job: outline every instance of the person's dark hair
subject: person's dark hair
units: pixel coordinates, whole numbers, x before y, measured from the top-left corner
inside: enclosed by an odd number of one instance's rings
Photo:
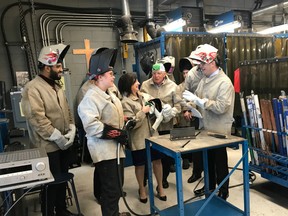
[[[40,71],[43,70],[46,65],[39,61],[38,62],[38,68]]]
[[[126,73],[124,74],[119,78],[118,85],[119,92],[124,96],[128,96],[132,93],[131,89],[132,85],[136,82],[137,78],[136,74],[134,73]]]

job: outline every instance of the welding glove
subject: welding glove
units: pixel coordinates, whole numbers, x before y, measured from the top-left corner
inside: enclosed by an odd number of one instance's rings
[[[169,104],[165,104],[163,107],[162,114],[164,118],[164,122],[168,122],[177,115],[178,111],[175,107],[172,108]]]
[[[104,124],[104,127],[102,136],[99,138],[106,139],[114,139],[119,143],[123,145],[125,145],[127,144],[128,136],[126,131],[124,130],[118,129],[108,125]]]
[[[52,134],[48,139],[50,141],[52,141],[56,143],[61,150],[66,150],[69,146],[67,147],[66,145],[69,140],[65,138],[65,136],[61,134],[61,132],[57,129],[55,128]]]
[[[68,133],[64,135],[65,137],[66,138],[70,140],[72,140],[70,139],[74,140],[76,132],[76,126],[73,124],[69,124],[69,129]]]
[[[201,108],[204,109],[205,105],[205,103],[206,103],[208,99],[205,98],[201,99],[194,94],[187,90],[186,89],[183,93],[183,98],[194,103]]]
[[[69,124],[69,129],[68,133],[63,136],[69,140],[65,145],[65,147],[69,148],[72,144],[73,144],[76,133],[76,126],[73,124]]]

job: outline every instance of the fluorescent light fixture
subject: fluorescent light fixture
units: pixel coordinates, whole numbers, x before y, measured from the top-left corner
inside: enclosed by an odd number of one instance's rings
[[[162,26],[167,32],[171,31],[175,31],[182,32],[182,28],[185,24],[186,26],[186,21],[181,18],[179,19],[178,19],[167,24],[163,26]]]
[[[281,32],[288,30],[288,24],[284,24],[282,25],[276,26],[269,28],[266,29],[258,32],[256,33],[263,34],[269,34]]]
[[[233,33],[235,29],[242,27],[241,26],[241,22],[237,21],[234,21],[220,26],[218,26],[207,31],[207,32],[212,33],[217,33],[226,32]]]
[[[263,12],[271,10],[278,7],[278,4],[275,5],[261,9],[257,10],[253,12],[252,11],[252,16],[255,17],[263,14]]]

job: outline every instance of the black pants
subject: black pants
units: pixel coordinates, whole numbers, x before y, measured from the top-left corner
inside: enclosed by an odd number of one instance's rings
[[[210,190],[214,190],[216,186],[216,182],[219,185],[229,173],[228,168],[228,161],[226,147],[222,147],[224,148],[219,148],[211,150],[208,151],[208,157],[209,177],[209,184]],[[229,180],[230,179],[228,179],[219,190],[222,194],[228,194]]]
[[[121,189],[118,174],[118,168],[117,161],[118,160],[114,159],[113,160],[109,160],[103,161],[100,162],[95,164],[95,168],[97,172],[99,175],[100,184],[101,196],[101,207],[102,215],[105,216],[118,216],[119,212],[119,208],[118,203],[121,196]],[[124,171],[124,159],[120,159],[120,172],[122,184],[123,184],[124,176],[123,177]]]
[[[192,175],[201,176],[201,174],[203,170],[203,162],[202,151],[200,152],[195,152],[191,153],[191,154],[193,165]]]
[[[97,170],[95,166],[94,171],[93,186],[93,190],[94,196],[99,202],[101,195],[101,185],[99,172]]]
[[[163,155],[163,156],[161,160],[162,164],[163,172],[163,182],[166,181],[167,181],[167,179],[170,173],[170,169],[171,165],[173,165],[175,162],[173,158],[168,156],[164,154]],[[171,132],[169,131],[159,131],[159,135],[163,135],[168,134]]]
[[[42,215],[46,216],[46,201],[47,203],[47,208],[48,216],[54,215],[54,207],[57,213],[57,211],[59,211],[63,210],[67,208],[66,203],[66,188],[67,184],[65,183],[61,183],[63,184],[53,185],[49,186],[47,192],[47,201],[46,198],[46,193],[44,189],[42,192],[41,203]],[[59,150],[55,152],[47,153],[49,160],[49,162],[50,170],[54,177],[55,179],[55,177],[64,173],[68,173],[69,165],[71,160],[70,157],[70,153],[69,149],[64,151],[60,150]]]

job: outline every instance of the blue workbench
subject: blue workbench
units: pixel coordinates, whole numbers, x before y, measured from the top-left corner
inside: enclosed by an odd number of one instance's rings
[[[150,211],[152,215],[157,213],[161,216],[190,216],[195,215],[220,216],[236,216],[241,215],[250,216],[249,187],[249,178],[248,155],[248,142],[243,138],[234,136],[230,136],[226,139],[221,139],[209,136],[208,136],[206,131],[202,131],[197,137],[196,139],[192,139],[183,149],[182,146],[187,140],[170,141],[169,136],[171,135],[164,135],[145,139],[148,163],[148,178],[150,207]],[[161,210],[156,207],[154,201],[154,197],[152,175],[150,150],[150,146],[155,149],[173,158],[174,158],[176,166],[176,178],[177,200],[177,205]],[[181,154],[191,153],[192,152],[203,151],[204,178],[206,198],[194,202],[184,203],[183,196],[182,174],[181,159]],[[221,184],[210,194],[208,194],[209,183],[208,180],[208,169],[207,150],[222,147],[234,147],[240,144],[242,144],[242,156],[238,162]],[[215,195],[224,182],[225,182],[240,164],[241,162],[243,165],[243,185],[244,209],[242,210]]]

